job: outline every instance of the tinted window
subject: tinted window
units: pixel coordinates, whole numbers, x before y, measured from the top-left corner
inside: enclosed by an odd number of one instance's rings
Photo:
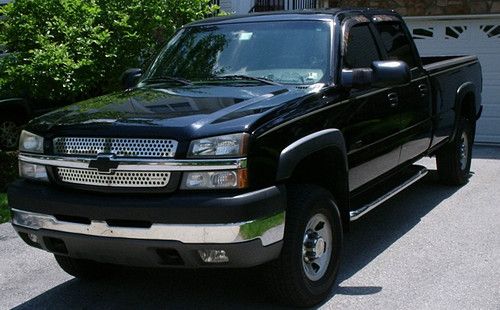
[[[408,38],[405,33],[401,24],[397,22],[391,23],[379,23],[375,25],[378,30],[384,47],[387,53],[390,60],[399,60],[404,61],[411,67],[417,66],[412,50],[410,42]]]
[[[357,25],[351,28],[348,33],[347,46],[346,53],[344,57],[344,68],[352,69],[355,68],[362,68],[371,67],[372,61],[380,60],[380,56],[373,36],[367,24],[360,24],[362,25]]]
[[[328,23],[317,21],[292,21],[288,22],[275,22],[241,23],[186,27],[175,36],[157,58],[146,76],[151,77],[172,76],[185,78],[194,81],[202,81],[216,77],[227,75],[246,75],[254,77],[261,77],[287,84],[312,84],[322,81],[326,81],[329,76],[330,44],[331,28]]]

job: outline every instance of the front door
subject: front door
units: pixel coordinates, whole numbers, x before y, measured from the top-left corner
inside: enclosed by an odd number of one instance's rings
[[[346,96],[349,100],[349,119],[345,120],[346,126],[342,129],[346,143],[348,154],[350,191],[355,190],[394,168],[398,165],[401,143],[397,140],[397,135],[400,130],[400,111],[397,102],[397,88],[381,88],[373,87],[368,89],[352,89],[346,92]],[[358,23],[348,29],[344,35],[347,39],[342,60],[343,69],[370,68],[373,61],[382,59],[373,35],[374,29],[367,21],[363,23]]]

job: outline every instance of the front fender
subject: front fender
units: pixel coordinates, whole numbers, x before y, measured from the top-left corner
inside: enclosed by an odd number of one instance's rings
[[[347,169],[347,159],[345,141],[342,133],[337,129],[326,129],[306,136],[292,143],[283,150],[280,155],[276,179],[279,181],[285,180],[291,177],[296,166],[304,159],[308,156],[324,149],[333,147],[339,151],[343,158],[344,169]]]

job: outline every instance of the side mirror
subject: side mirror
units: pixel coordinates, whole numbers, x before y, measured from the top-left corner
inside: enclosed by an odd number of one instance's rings
[[[390,86],[403,85],[411,82],[411,75],[409,67],[404,61],[374,61],[372,64],[373,75],[374,79],[373,83],[377,86],[385,87]]]
[[[371,66],[371,68],[361,68],[349,70],[346,69],[342,70],[341,77],[341,85],[347,88],[355,88],[360,89],[367,88],[371,86],[380,87],[386,87],[406,84],[411,81],[411,74],[408,65],[402,61],[374,61]]]
[[[123,89],[128,89],[133,87],[136,86],[139,79],[142,75],[142,69],[137,68],[133,68],[131,69],[127,69],[121,76],[121,82]]]

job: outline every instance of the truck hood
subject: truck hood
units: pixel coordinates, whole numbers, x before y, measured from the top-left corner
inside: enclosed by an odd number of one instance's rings
[[[241,86],[215,86],[211,85],[191,86],[184,86],[176,88],[140,88],[98,97],[68,106],[40,117],[32,121],[28,128],[40,133],[82,135],[92,136],[113,134],[133,136],[144,134],[143,130],[147,130],[149,135],[184,137],[191,139],[196,136],[206,136],[228,132],[248,131],[253,123],[269,111],[287,102],[293,101],[306,95],[317,91],[322,85],[314,85],[308,88],[268,85],[247,85]]]

